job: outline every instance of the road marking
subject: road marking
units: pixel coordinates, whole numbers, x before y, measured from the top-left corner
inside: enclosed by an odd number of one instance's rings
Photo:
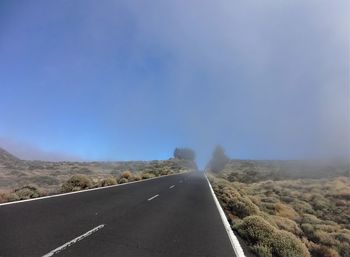
[[[171,189],[175,187],[175,185],[173,185],[168,188]]]
[[[70,241],[57,248],[42,256],[43,257],[50,257],[62,251],[70,246],[87,237],[101,229],[106,225],[102,224],[89,231],[82,235],[77,237]]]
[[[150,201],[154,199],[160,195],[158,194],[148,199],[148,201]]]
[[[245,257],[245,255],[241,246],[237,238],[234,234],[229,223],[223,210],[217,198],[211,185],[207,176],[205,175],[206,178],[215,203],[219,212],[226,231],[230,240],[232,246],[235,253],[237,257]]]

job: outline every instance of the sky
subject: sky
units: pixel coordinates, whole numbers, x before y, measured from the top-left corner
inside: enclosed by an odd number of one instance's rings
[[[190,147],[196,150],[199,162],[203,164],[207,161],[214,146],[221,143],[231,158],[248,159],[296,159],[349,157],[350,138],[349,47],[350,26],[349,21],[350,2],[346,0],[264,0],[222,0],[214,1],[204,0],[178,1],[94,0],[59,0],[55,1],[37,0],[2,0],[0,4],[0,145],[24,159],[67,160],[149,160],[170,158],[175,147]]]

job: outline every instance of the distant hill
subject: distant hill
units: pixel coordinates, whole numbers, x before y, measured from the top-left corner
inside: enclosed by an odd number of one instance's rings
[[[8,152],[2,148],[0,148],[0,162],[1,162],[16,161],[14,162],[20,161],[20,159]]]

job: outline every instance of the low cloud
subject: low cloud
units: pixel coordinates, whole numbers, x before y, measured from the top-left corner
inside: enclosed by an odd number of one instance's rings
[[[55,152],[47,151],[43,150],[36,146],[28,143],[20,142],[13,140],[14,139],[0,137],[0,147],[17,157],[24,160],[31,160],[54,161],[82,161],[82,159],[77,156],[72,155],[59,152]]]

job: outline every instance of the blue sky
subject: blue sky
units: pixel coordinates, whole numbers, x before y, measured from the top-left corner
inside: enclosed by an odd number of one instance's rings
[[[191,1],[97,1],[39,0],[31,1],[5,0],[0,3],[0,144],[24,158],[57,160],[62,159],[102,160],[164,159],[170,157],[176,146],[190,146],[198,152],[200,162],[204,163],[215,144],[222,144],[231,157],[254,159],[286,159],[349,156],[350,130],[349,97],[349,1],[304,0],[266,1],[197,0]]]

